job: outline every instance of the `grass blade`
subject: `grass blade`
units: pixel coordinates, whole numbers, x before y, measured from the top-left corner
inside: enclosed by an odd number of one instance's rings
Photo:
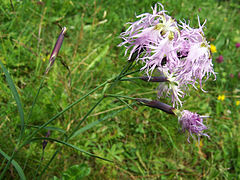
[[[18,93],[11,77],[7,70],[1,61],[0,60],[0,65],[5,75],[6,79],[7,82],[14,97],[15,101],[16,101],[19,114],[20,117],[21,131],[19,138],[19,142],[23,136],[24,132],[24,114],[22,106]]]
[[[113,117],[118,113],[126,109],[128,107],[123,107],[125,108],[122,108],[119,110],[109,114],[109,115],[106,116],[100,119],[98,119],[98,120],[91,123],[78,130],[72,135],[70,139],[71,139],[79,135],[85,131],[89,130],[90,129],[103,121],[108,119],[109,118]]]
[[[65,133],[67,132],[63,129],[57,127],[51,126],[47,126],[42,129],[44,129],[52,131],[57,131],[61,133]],[[33,125],[25,125],[27,127],[34,128],[38,128],[41,126]]]
[[[178,149],[175,144],[172,138],[168,129],[164,126],[160,124],[160,126],[164,129],[167,134],[172,145],[174,149],[178,151]]]
[[[95,91],[104,86],[105,86],[105,84],[109,83],[109,79],[108,81],[106,81],[97,87],[90,91],[86,94],[77,100],[73,103],[68,106],[60,112],[58,113],[53,117],[45,123],[42,125],[31,134],[26,140],[26,142],[32,137],[38,132],[49,124],[64,113],[65,112],[77,104],[88,96]],[[23,143],[24,145],[25,143],[25,142]]]
[[[11,163],[13,165],[17,172],[21,180],[26,180],[25,174],[24,173],[20,165],[14,160],[12,160]],[[8,160],[10,160],[10,157],[0,149],[0,154],[1,154]]]
[[[65,144],[71,137],[79,128],[83,121],[87,120],[86,119],[90,114],[98,105],[104,98],[104,95],[103,97],[99,99],[99,100],[90,110],[83,118],[78,124],[70,135],[65,137],[65,142],[64,140]],[[46,169],[48,168],[50,164],[53,160],[57,154],[60,150],[61,149],[56,149],[58,150],[54,153],[52,157],[43,170],[40,175],[40,177],[44,174]]]
[[[81,149],[74,145],[70,144],[66,142],[51,138],[43,137],[39,137],[41,138],[35,138],[31,139],[31,141],[29,142],[40,140],[45,140],[52,141],[65,145],[74,149],[81,152],[86,154],[92,157],[98,158],[109,162],[114,162],[110,160],[109,160],[93,154],[84,150]]]
[[[109,45],[107,44],[103,49],[102,48],[100,53],[99,51],[99,54],[91,63],[86,69],[85,72],[86,72],[90,69],[95,66],[95,64],[104,58],[107,54],[109,49]]]
[[[131,110],[136,111],[130,106],[132,105],[130,105],[125,101],[120,98],[116,97],[116,98],[124,104],[128,106]]]

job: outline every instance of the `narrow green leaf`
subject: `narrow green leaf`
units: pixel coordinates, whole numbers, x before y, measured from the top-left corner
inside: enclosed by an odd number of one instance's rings
[[[42,128],[45,129],[53,131],[57,131],[62,133],[66,133],[67,132],[63,129],[56,127],[52,126],[49,126]],[[25,124],[26,127],[36,128],[40,128],[42,126],[33,125],[29,125]]]
[[[74,106],[87,97],[92,93],[94,92],[105,85],[105,84],[109,83],[109,81],[105,81],[105,82],[93,89],[83,96],[68,106],[60,112],[58,113],[53,117],[45,123],[42,125],[37,129],[27,138],[26,139],[25,141],[28,142],[30,138],[34,136],[38,132],[49,124],[64,113],[65,112]],[[25,144],[27,143],[22,143]]]
[[[132,106],[127,103],[127,102],[120,98],[116,97],[116,98],[122,102],[124,104],[128,106],[131,110],[136,111],[131,107]]]
[[[17,105],[20,118],[21,130],[20,136],[19,136],[20,138],[18,139],[21,139],[24,133],[24,114],[21,102],[17,91],[13,81],[9,73],[8,74],[8,70],[5,67],[1,61],[0,60],[0,65],[5,75],[6,79],[7,82],[13,95]]]
[[[91,123],[78,130],[72,135],[70,139],[71,139],[79,135],[85,131],[89,130],[90,129],[103,121],[108,119],[109,118],[113,117],[118,113],[126,109],[128,107],[123,107],[125,108],[122,108],[119,110],[115,112],[111,113],[108,115],[100,119],[98,119],[98,120]]]
[[[20,165],[14,160],[12,160],[11,163],[13,165],[17,172],[21,180],[26,180],[25,174],[24,173]],[[0,153],[8,160],[10,159],[10,157],[0,149]]]
[[[110,160],[109,160],[93,154],[84,150],[81,149],[76,146],[63,141],[51,138],[43,137],[39,137],[41,138],[34,138],[29,141],[29,143],[33,141],[42,140],[47,140],[52,141],[65,145],[74,149],[81,152],[86,154],[92,157],[98,158],[109,162],[114,162]]]

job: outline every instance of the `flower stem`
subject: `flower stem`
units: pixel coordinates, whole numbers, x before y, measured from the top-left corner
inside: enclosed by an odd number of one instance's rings
[[[86,119],[89,115],[97,106],[104,98],[109,97],[116,97],[118,96],[110,95],[103,95],[100,99],[91,109],[78,124],[74,129],[70,135],[66,137],[65,138],[66,143],[74,134],[79,128],[81,125]],[[122,77],[126,76],[126,73],[130,67],[131,67],[132,63],[131,64],[127,64],[124,68],[120,73],[119,75],[112,79],[107,82],[112,84],[111,85],[109,88],[109,89],[113,87]],[[60,148],[58,148],[53,155],[45,167],[40,174],[39,178],[40,177],[44,174],[46,170],[54,159],[60,150]],[[106,85],[107,83],[105,82],[98,87],[91,91],[90,91],[91,93],[98,89],[99,88]],[[138,72],[137,70],[136,72]]]
[[[119,79],[120,79],[128,75],[130,75],[140,71],[141,70],[137,70],[127,73],[123,74],[125,75],[121,75]]]
[[[38,175],[38,171],[41,166],[42,162],[43,162],[44,154],[44,150],[42,150],[41,159],[40,157],[40,162],[37,167],[36,170],[34,179],[36,179],[36,178]]]
[[[28,122],[31,117],[32,113],[32,112],[37,100],[39,94],[41,89],[42,89],[44,81],[46,77],[46,76],[45,72],[44,74],[39,87],[36,95],[32,104],[30,111],[29,111],[27,120]]]
[[[65,142],[67,142],[74,134],[79,128],[84,121],[85,121],[90,114],[102,101],[105,97],[104,95],[103,97],[98,100],[97,102],[88,112],[78,124],[74,129],[70,135],[65,137],[64,143]],[[49,166],[52,161],[53,161],[55,157],[58,153],[59,151],[60,153],[60,146],[55,152],[51,158],[50,160],[42,171],[39,176],[40,177],[44,174],[46,170]]]
[[[88,112],[78,124],[74,129],[70,135],[66,137],[66,141],[68,141],[79,128],[81,125],[87,118],[90,114],[102,101],[105,97],[106,96],[102,96],[97,102]]]
[[[41,126],[37,129],[27,138],[26,139],[23,143],[23,145],[28,143],[29,140],[38,132],[49,124],[65,112],[71,108],[75,105],[77,104],[85,98],[89,96],[89,95],[105,85],[106,84],[110,82],[108,79],[107,81],[106,81],[97,87],[90,91],[86,94],[77,100],[73,103],[68,106],[60,112],[58,113],[48,121]]]
[[[128,73],[127,72],[132,66],[132,62],[128,63],[118,76],[117,76],[106,81],[90,91],[86,94],[74,102],[58,113],[45,123],[35,130],[27,137],[25,139],[20,145],[17,150],[21,149],[22,147],[31,142],[31,140],[38,132],[44,128],[49,124],[56,119],[65,112],[74,106],[87,97],[92,93],[109,83],[111,83],[111,85],[109,89],[113,87],[120,79],[128,75],[133,74],[137,72],[139,72],[139,70]],[[103,95],[97,103],[91,109],[84,117],[74,129],[70,135],[66,137],[65,136],[65,141],[68,141],[79,128],[89,115],[105,97],[115,97],[126,98],[130,99],[135,100],[135,98],[127,97],[128,96],[111,95],[105,96],[107,95]],[[43,85],[46,73],[45,73],[37,93],[35,97],[30,111],[28,117],[28,119],[30,119],[33,109],[41,89]],[[61,149],[57,149],[57,150],[52,157],[41,173],[40,176],[41,177],[55,157],[60,150]],[[3,176],[10,164],[16,152],[14,151],[12,155],[10,160],[8,162],[6,167],[5,165],[4,171],[1,175],[2,178]]]
[[[110,94],[105,94],[105,97],[111,97],[124,98],[132,100],[137,100],[137,98],[135,98],[127,96],[120,95]]]

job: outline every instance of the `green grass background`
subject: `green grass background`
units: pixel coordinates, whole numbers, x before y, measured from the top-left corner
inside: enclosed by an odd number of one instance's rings
[[[63,178],[63,171],[68,172],[74,164],[86,170],[84,179],[240,179],[240,142],[239,138],[240,106],[236,106],[236,101],[240,99],[240,78],[238,74],[240,70],[240,49],[235,49],[235,43],[240,42],[240,3],[236,0],[223,1],[211,0],[204,1],[200,0],[162,0],[161,2],[170,15],[179,20],[191,20],[191,25],[197,27],[197,14],[202,22],[207,18],[205,33],[208,40],[217,47],[217,53],[213,54],[214,68],[217,73],[217,80],[213,81],[213,75],[204,85],[205,93],[200,90],[191,90],[188,97],[184,98],[184,105],[181,109],[187,109],[201,114],[210,116],[205,123],[209,128],[208,133],[212,139],[202,138],[200,144],[191,139],[191,145],[187,141],[187,134],[181,133],[176,117],[169,115],[157,110],[141,106],[134,106],[134,110],[127,109],[72,139],[70,143],[87,151],[117,162],[111,163],[90,157],[65,146],[47,170],[43,179]],[[25,115],[29,111],[44,71],[48,63],[48,58],[61,30],[57,24],[68,27],[67,34],[53,68],[48,76],[29,122],[24,122],[28,125],[41,125],[57,113],[98,85],[122,71],[127,59],[124,55],[125,48],[116,46],[121,42],[119,35],[128,22],[136,20],[135,16],[147,12],[152,12],[151,8],[157,1],[124,0],[106,1],[79,0],[13,1],[13,8],[9,0],[2,0],[0,4],[0,60],[5,64],[13,79],[24,107]],[[20,129],[16,103],[1,71],[0,85],[0,148],[5,152],[10,155],[16,144]],[[101,89],[77,105],[55,121],[50,125],[69,131],[77,124],[102,94]],[[27,179],[32,179],[41,158],[42,150],[42,142],[36,142],[24,147],[14,158],[24,170]],[[116,94],[155,99],[157,84],[137,81],[123,82],[117,84],[110,92]],[[85,122],[83,126],[102,118],[125,105],[114,99],[107,98],[99,105]],[[44,167],[59,145],[50,141],[45,150],[44,159],[41,165],[40,170]],[[7,179],[19,179],[18,174],[11,165],[6,175]],[[62,136],[61,132],[51,131],[51,137],[58,139]],[[223,63],[217,64],[216,59],[220,54],[225,58]],[[66,63],[72,73],[69,77],[68,70],[61,64],[60,59]],[[47,130],[43,130],[36,136],[43,137],[47,134]],[[0,172],[6,163],[1,155]],[[224,101],[218,100],[218,95],[225,95]],[[27,134],[34,129],[27,127]],[[235,77],[230,77],[231,72]],[[136,69],[141,67],[140,63]]]

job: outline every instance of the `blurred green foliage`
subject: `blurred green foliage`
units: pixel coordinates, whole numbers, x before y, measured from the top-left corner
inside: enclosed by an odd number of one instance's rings
[[[63,148],[44,175],[44,179],[74,179],[77,174],[88,179],[221,179],[240,179],[240,142],[239,138],[240,106],[235,102],[240,100],[240,79],[237,75],[240,71],[240,48],[236,49],[235,43],[240,42],[240,3],[235,0],[221,1],[213,0],[201,1],[179,0],[163,0],[161,2],[170,15],[179,20],[190,20],[192,26],[198,26],[197,14],[202,22],[207,18],[205,33],[209,41],[217,47],[217,53],[213,54],[214,67],[217,73],[217,81],[212,76],[203,87],[208,93],[192,89],[184,100],[184,108],[210,117],[206,122],[211,139],[204,138],[198,143],[192,140],[191,145],[186,142],[187,135],[180,132],[176,118],[154,109],[150,109],[146,107],[134,106],[134,112],[130,109],[123,111],[75,137],[69,142],[83,149],[116,162],[110,163],[97,159],[92,158],[68,148]],[[13,1],[3,0],[0,4],[0,59],[8,69],[16,86],[25,110],[25,115],[29,111],[44,71],[48,63],[48,59],[60,31],[58,25],[68,27],[67,34],[55,64],[48,76],[29,122],[24,122],[28,125],[41,125],[58,112],[93,88],[120,72],[125,64],[124,49],[116,46],[121,42],[119,34],[127,27],[126,23],[136,20],[135,14],[149,12],[156,1],[140,0],[105,1],[97,0],[78,0]],[[15,145],[20,129],[19,119],[16,104],[1,70],[0,87],[0,143],[1,149],[10,154]],[[71,132],[71,128],[75,126],[103,93],[99,90],[59,118],[51,125]],[[42,148],[42,141],[25,147],[17,154],[15,159],[24,170],[28,180],[34,177],[36,168],[41,160]],[[156,99],[156,84],[135,81],[118,83],[111,91],[115,93],[136,97],[142,97]],[[122,102],[108,98],[98,106],[83,125],[84,126],[101,118],[123,106]],[[49,142],[45,150],[44,157],[40,170],[45,166],[59,145]],[[7,179],[19,178],[12,166],[7,173]],[[62,131],[51,131],[51,138],[60,138]],[[224,59],[223,63],[217,63],[216,59],[219,55],[223,55]],[[6,163],[1,155],[0,172]],[[37,135],[44,137],[48,130],[44,130]],[[226,95],[224,100],[218,100],[218,95]],[[62,65],[61,60],[67,65],[70,71]],[[25,130],[28,135],[30,126]],[[142,67],[140,63],[136,68]]]

